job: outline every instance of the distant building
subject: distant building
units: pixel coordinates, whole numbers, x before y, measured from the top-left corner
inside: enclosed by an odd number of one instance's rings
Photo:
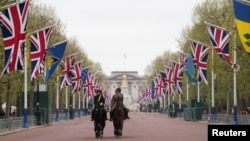
[[[147,81],[145,76],[140,75],[139,76],[137,71],[113,71],[112,70],[111,75],[107,76],[108,77],[104,80],[107,81],[109,83],[109,87],[106,89],[109,94],[110,92],[111,96],[111,98],[115,91],[115,89],[119,87],[122,88],[122,83],[126,83],[127,87],[127,94],[131,99],[132,104],[138,102],[139,95],[142,88],[146,85],[146,81]],[[125,79],[127,80],[124,80]]]

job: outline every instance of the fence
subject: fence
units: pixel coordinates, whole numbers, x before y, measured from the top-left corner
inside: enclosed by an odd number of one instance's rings
[[[11,117],[7,119],[4,119],[4,117],[1,117],[0,120],[0,135],[3,134],[10,132],[14,132],[16,131],[23,130],[24,128],[24,117],[20,117]],[[68,111],[59,113],[58,116],[57,116],[55,112],[53,113],[49,111],[51,110],[45,109],[41,109],[41,115],[42,115],[40,120],[42,125],[51,125],[54,123],[59,122],[66,121],[70,119]],[[72,119],[74,119],[81,118],[81,117],[89,115],[89,111],[87,110],[82,110],[80,111],[75,111],[74,110]],[[37,117],[32,115],[28,117],[28,128],[31,128],[37,126]]]
[[[23,128],[23,124],[24,118],[22,117],[11,117],[7,119],[0,119],[0,133],[5,133],[7,132],[19,130]],[[36,125],[36,117],[32,116],[29,116],[28,118],[29,126],[31,126],[31,127]]]
[[[202,121],[206,121],[210,124],[233,124],[234,122],[234,115],[230,114],[213,114],[215,115],[207,114],[203,114],[202,117]],[[249,114],[247,115],[237,115],[237,124],[242,125],[250,125],[250,116]]]
[[[201,119],[198,120],[196,117],[197,110],[193,109],[192,108],[184,110],[183,114],[184,120],[199,121],[203,121],[209,124],[233,124],[233,115],[229,114],[213,114],[215,115],[208,114],[204,114],[206,113],[201,114]],[[6,133],[20,130],[24,129],[23,126],[24,117],[11,117],[8,119],[0,119],[0,135]],[[69,113],[67,112],[61,112],[58,116],[54,113],[45,112],[49,115],[50,113],[49,120],[51,124],[58,122],[66,121],[70,119],[69,117]],[[250,125],[250,116],[249,114],[247,115],[238,115],[237,120],[238,124],[241,125]],[[89,111],[85,111],[81,110],[82,111],[74,111],[73,115],[73,119],[75,119],[83,117],[89,115]],[[36,123],[36,116],[29,116],[28,119],[29,128],[37,126]],[[41,123],[45,125],[46,125],[46,123],[44,117],[41,117]],[[198,111],[202,111],[200,110],[198,110]],[[55,119],[58,118],[58,120]]]

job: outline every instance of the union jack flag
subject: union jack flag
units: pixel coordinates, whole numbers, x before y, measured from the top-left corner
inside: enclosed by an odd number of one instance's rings
[[[183,52],[179,52],[180,56],[180,61],[183,67],[183,71],[186,71],[187,69],[187,59],[189,55],[189,54]]]
[[[141,91],[140,95],[139,96],[140,104],[141,102],[142,101],[146,100],[146,97],[145,90],[146,92],[145,88],[146,90],[145,86]]]
[[[69,56],[65,57],[65,61],[62,60],[60,65],[62,70],[61,75],[61,84],[60,88],[62,89],[66,87],[71,85],[71,81],[72,73],[71,73],[73,69],[74,64],[76,59],[76,55],[78,53],[73,54]]]
[[[165,79],[161,76],[163,75],[159,74],[157,75],[158,85],[157,83],[158,90],[157,88],[158,92],[157,91],[159,98],[161,98],[165,96],[165,90],[166,86],[165,83]]]
[[[31,49],[30,55],[31,53],[31,70],[32,68],[31,80],[33,80],[37,78],[41,74],[45,72],[45,59],[46,53],[48,46],[51,35],[53,31],[53,26],[51,26],[44,29],[42,29],[36,32],[35,34],[31,35],[29,39],[30,39],[31,46],[30,51]]]
[[[86,78],[86,80],[83,86],[85,90],[85,95],[87,95],[88,99],[91,100],[92,99],[93,101],[94,95],[92,87],[93,89],[92,85],[93,86],[91,74],[89,71],[88,74]]]
[[[146,97],[146,100],[149,100],[147,101],[151,100],[151,90],[150,86],[146,86],[144,90],[144,93]]]
[[[149,93],[150,89],[149,90],[147,85],[146,87],[144,87],[141,91],[140,95],[139,96],[139,103],[142,103],[146,101],[150,100],[148,96],[150,95],[150,91]]]
[[[24,50],[25,44],[26,28],[28,16],[29,6],[29,0],[20,3],[18,3],[7,8],[1,13],[0,14],[0,21],[3,37],[3,41],[5,52],[5,66],[3,69],[2,75],[5,74],[18,70],[24,70]]]
[[[202,81],[206,83],[207,85],[208,83],[206,79],[206,77],[207,63],[206,63],[208,56],[209,48],[206,46],[202,44],[195,42],[197,41],[190,40],[191,49],[192,53],[192,56],[194,64],[196,70],[197,76],[198,81]]]
[[[90,74],[90,76],[92,83],[91,92],[92,90],[91,94],[93,95],[94,98],[95,93],[95,89],[97,85],[97,79],[94,75]]]
[[[210,36],[210,38],[212,45],[216,51],[219,56],[224,60],[229,63],[231,67],[233,67],[233,63],[229,55],[229,42],[231,38],[232,37],[230,32],[228,33],[227,31],[220,27],[213,25],[209,23],[205,23],[207,24],[208,31]]]
[[[111,103],[110,93],[109,95],[107,91],[108,90],[104,90],[103,94],[105,101],[105,105],[110,105]]]
[[[183,93],[182,89],[182,85],[183,71],[184,71],[183,69],[183,65],[174,61],[172,61],[174,80],[175,85],[177,93],[181,94]]]
[[[72,90],[72,94],[79,92],[81,87],[81,79],[82,81],[81,76],[81,72],[83,64],[82,62],[77,62],[79,63],[74,64],[72,72],[73,75],[71,79],[73,89]]]
[[[169,67],[167,67],[165,68],[166,78],[166,82],[165,80],[166,84],[166,90],[168,94],[173,95],[175,94],[174,87],[175,85],[173,72],[173,68]]]

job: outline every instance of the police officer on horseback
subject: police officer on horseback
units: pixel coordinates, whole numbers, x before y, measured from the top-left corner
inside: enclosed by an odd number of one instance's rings
[[[91,121],[95,120],[94,119],[94,115],[95,111],[96,110],[98,106],[104,107],[105,101],[104,96],[103,98],[102,91],[99,89],[97,89],[95,90],[96,94],[94,97],[94,108],[91,113]],[[104,112],[105,118],[107,121],[107,113],[105,109],[103,110]]]
[[[115,91],[115,94],[112,96],[111,103],[110,117],[110,121],[113,121],[114,111],[115,106],[116,108],[116,104],[119,99],[120,96],[123,103],[123,94],[121,92],[121,88],[117,88]],[[123,108],[125,113],[125,117],[126,119],[130,119],[128,115],[129,109],[125,107],[124,103],[123,105]]]

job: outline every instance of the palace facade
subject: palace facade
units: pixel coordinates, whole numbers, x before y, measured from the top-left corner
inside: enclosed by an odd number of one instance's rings
[[[138,100],[141,89],[146,86],[146,81],[147,81],[145,76],[140,75],[139,76],[137,71],[112,71],[110,75],[106,77],[105,81],[107,81],[109,86],[107,89],[107,92],[111,94],[111,98],[114,93],[115,93],[115,89],[119,87],[122,88],[124,88],[124,83],[126,83],[127,87],[126,93],[125,95],[131,98],[131,104],[136,103],[138,103]]]

